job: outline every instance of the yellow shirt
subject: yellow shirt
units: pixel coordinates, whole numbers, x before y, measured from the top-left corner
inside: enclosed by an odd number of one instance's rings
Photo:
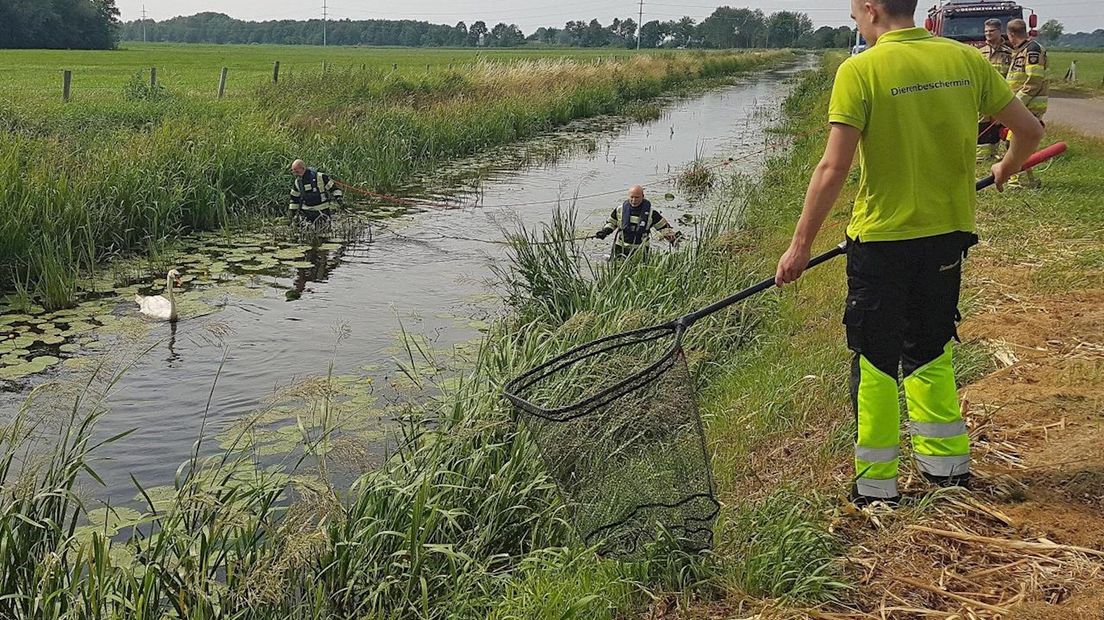
[[[864,242],[913,239],[960,231],[973,232],[975,224],[975,152],[978,114],[993,117],[1014,98],[1004,79],[975,48],[948,39],[934,37],[923,28],[910,28],[884,33],[869,50],[845,60],[838,69],[829,107],[829,122],[850,125],[862,131],[859,147],[861,170],[860,184],[847,234]]]

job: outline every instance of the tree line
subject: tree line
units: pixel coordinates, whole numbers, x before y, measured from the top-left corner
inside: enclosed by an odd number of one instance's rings
[[[667,21],[651,20],[639,27],[632,17],[616,19],[604,26],[598,19],[569,21],[562,27],[542,27],[527,36],[514,24],[500,23],[490,26],[483,21],[460,22],[452,26],[413,20],[329,20],[325,26],[325,41],[331,45],[458,47],[515,47],[533,43],[574,47],[636,47],[638,36],[642,48],[848,47],[853,37],[852,28],[824,26],[814,30],[812,21],[806,13],[782,11],[766,15],[762,10],[726,7],[718,8],[700,23],[689,17]],[[323,25],[320,19],[298,20],[243,21],[218,13],[208,12],[161,21],[139,20],[121,24],[122,39],[163,42],[258,44],[302,44],[319,45],[323,43]]]
[[[0,0],[0,48],[94,49],[110,49],[116,46],[119,13],[114,0]]]

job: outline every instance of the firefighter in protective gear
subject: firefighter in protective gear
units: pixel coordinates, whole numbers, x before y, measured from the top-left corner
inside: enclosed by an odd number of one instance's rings
[[[340,206],[343,201],[343,193],[341,189],[328,174],[307,167],[302,160],[296,159],[291,166],[291,170],[295,177],[290,194],[289,213],[293,218],[298,217],[309,222],[314,222],[320,218],[329,218],[332,214],[331,203],[335,203]]]
[[[1007,28],[1009,39],[1013,52],[1007,78],[1008,84],[1017,97],[1041,122],[1047,110],[1049,85],[1047,76],[1048,62],[1046,51],[1037,41],[1029,37],[1027,25],[1022,19],[1009,20]],[[1014,187],[1036,188],[1042,185],[1029,169],[1013,177],[1010,184]],[[1009,132],[1009,140],[1014,139],[1014,134]]]
[[[980,49],[981,54],[1002,77],[1006,77],[1011,66],[1012,50],[1005,42],[1002,33],[1002,23],[1000,19],[993,18],[985,21],[984,26],[984,35],[986,43]],[[998,146],[1001,141],[1002,125],[993,119],[982,116],[979,121],[976,161],[998,160]]]
[[[775,281],[779,286],[797,280],[807,267],[816,235],[833,207],[847,179],[856,150],[860,151],[861,175],[848,229],[848,293],[843,317],[848,347],[854,352],[850,384],[857,425],[853,502],[857,505],[898,499],[899,435],[899,377],[902,373],[916,468],[929,480],[943,486],[965,483],[970,471],[969,439],[957,395],[952,360],[962,264],[967,247],[974,242],[976,196],[973,160],[978,115],[990,116],[1016,131],[1018,139],[992,170],[998,189],[1023,165],[1043,135],[1041,125],[1013,94],[1004,79],[973,49],[914,26],[915,0],[851,0],[851,14],[871,48],[842,62],[837,72],[828,111],[830,130],[823,157],[814,170],[791,244],[779,261]]]
[[[604,239],[611,234],[617,232],[612,258],[627,257],[642,248],[647,250],[651,232],[654,231],[674,245],[681,238],[681,234],[675,231],[666,220],[651,204],[644,196],[644,189],[638,185],[629,189],[627,200],[620,206],[613,210],[605,226],[594,235],[599,239]]]

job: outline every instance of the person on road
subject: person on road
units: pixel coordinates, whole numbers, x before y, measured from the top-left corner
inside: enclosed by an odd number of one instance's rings
[[[303,160],[297,158],[291,165],[291,170],[295,177],[290,193],[289,214],[292,218],[300,218],[308,222],[314,223],[320,218],[328,218],[332,215],[331,204],[335,203],[340,206],[343,201],[343,194],[341,188],[337,186],[332,178],[327,174],[306,166]]]
[[[850,383],[857,424],[853,502],[861,506],[877,500],[894,503],[898,498],[899,435],[898,374],[902,371],[916,468],[929,480],[940,485],[966,484],[970,469],[969,441],[956,392],[951,343],[955,337],[962,264],[967,248],[976,242],[974,156],[978,113],[995,118],[1018,135],[1004,159],[991,167],[999,190],[1023,164],[1043,137],[1041,125],[982,56],[968,46],[932,35],[912,22],[918,0],[851,0],[851,13],[871,48],[842,62],[837,72],[828,111],[830,129],[824,155],[814,170],[791,244],[779,261],[775,280],[779,286],[798,280],[808,264],[814,240],[847,179],[856,149],[860,152],[861,174],[847,235],[847,296],[843,319],[848,347],[854,352]]]
[[[614,248],[611,258],[627,257],[641,248],[648,249],[650,233],[654,231],[672,244],[676,243],[682,235],[673,229],[664,217],[651,204],[644,196],[644,189],[639,185],[635,185],[629,189],[627,200],[620,206],[613,210],[605,226],[595,234],[596,238],[603,239],[616,232]]]
[[[1021,18],[1008,21],[1007,31],[1012,50],[1011,64],[1007,76],[1008,83],[1015,95],[1041,123],[1048,106],[1048,80],[1047,73],[1048,63],[1046,51],[1037,41],[1029,37],[1027,25]],[[1010,181],[1011,187],[1036,188],[1042,185],[1030,170],[1016,175]],[[1016,136],[1013,130],[1009,135],[1010,142]]]
[[[1002,23],[1000,19],[994,18],[985,21],[984,26],[985,43],[980,49],[982,56],[986,58],[991,66],[1000,74],[1002,78],[1006,77],[1011,66],[1012,50],[1005,42],[1002,32]],[[998,147],[1000,143],[1003,126],[995,120],[981,115],[979,122],[976,160],[980,162],[990,160],[995,162],[998,158]]]

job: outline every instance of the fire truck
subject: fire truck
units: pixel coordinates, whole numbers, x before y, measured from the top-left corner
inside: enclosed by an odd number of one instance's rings
[[[988,1],[984,0],[948,0],[930,8],[925,23],[925,28],[935,35],[952,39],[979,47],[984,45],[984,21],[993,18],[1000,19],[1003,25],[1013,19],[1024,19],[1025,8],[1015,2],[1007,0]],[[1029,13],[1027,20],[1032,36],[1036,36],[1037,16],[1032,9],[1026,9]]]

